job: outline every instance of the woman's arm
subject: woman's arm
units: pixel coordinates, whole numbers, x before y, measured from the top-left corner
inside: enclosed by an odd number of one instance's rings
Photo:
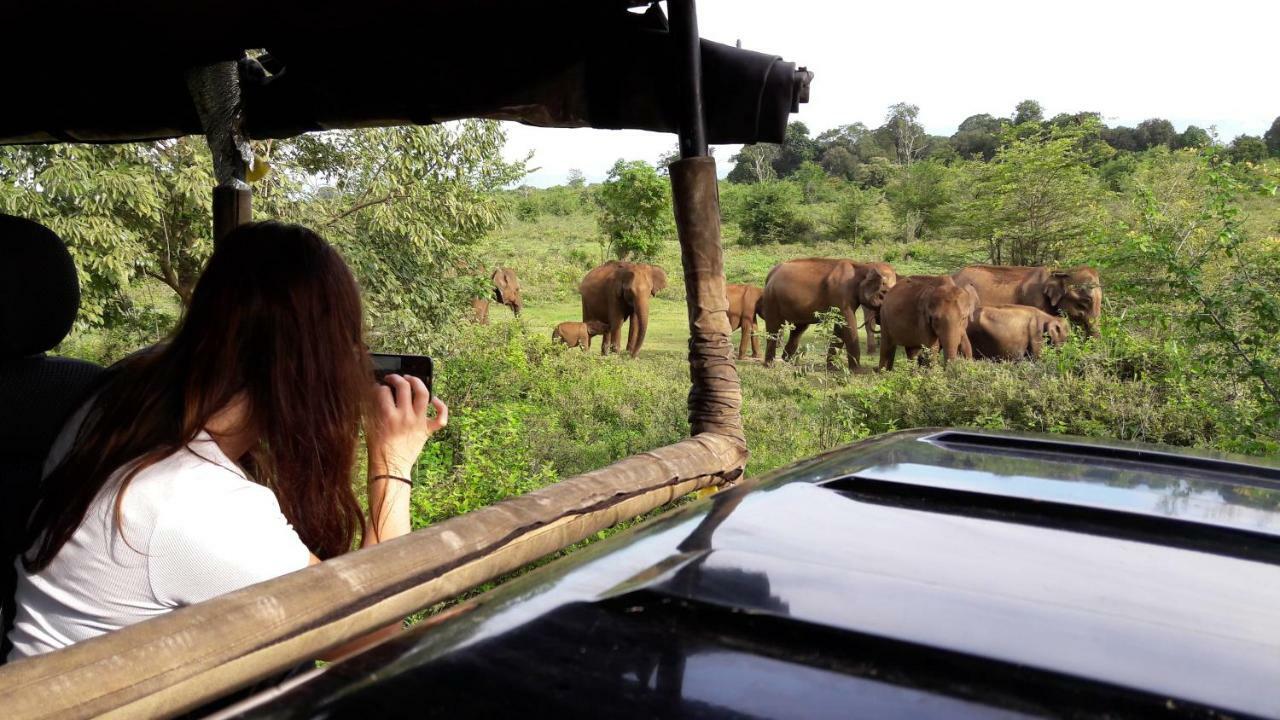
[[[413,467],[428,438],[448,424],[448,407],[438,398],[432,398],[425,384],[418,377],[393,375],[385,377],[386,385],[378,386],[374,403],[374,416],[366,425],[368,456],[368,497],[369,515],[365,524],[361,547],[368,547],[410,532],[410,484],[387,476],[411,479]],[[394,635],[401,630],[401,624],[397,623],[350,641],[326,653],[325,661],[333,661],[355,653]],[[427,417],[428,407],[435,407],[435,417]],[[312,555],[311,564],[321,562]]]

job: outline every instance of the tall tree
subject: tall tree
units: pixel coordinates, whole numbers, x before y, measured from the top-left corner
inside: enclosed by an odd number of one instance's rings
[[[1230,146],[1230,156],[1233,162],[1240,163],[1246,162],[1253,163],[1261,163],[1266,157],[1269,151],[1266,144],[1260,137],[1247,135],[1240,135],[1233,140]]]
[[[922,156],[927,146],[927,134],[918,122],[919,106],[903,103],[897,103],[890,106],[887,113],[885,125],[881,128],[890,138],[899,164],[908,166],[915,160]]]
[[[950,143],[962,158],[980,158],[987,162],[994,157],[999,141],[1000,134],[1004,125],[1007,121],[996,118],[988,114],[981,114],[968,117],[960,124],[956,133],[950,137]]]
[[[1140,122],[1135,131],[1135,137],[1139,150],[1145,150],[1159,146],[1172,147],[1177,136],[1177,132],[1170,121],[1158,118],[1152,118]]]
[[[1264,141],[1271,156],[1280,157],[1280,115],[1273,122],[1264,135]]]
[[[752,145],[744,145],[739,152],[730,158],[734,165],[727,178],[730,182],[750,184],[769,180],[775,178],[776,174],[773,168],[773,162],[780,152],[778,144],[760,143]]]
[[[1042,106],[1035,100],[1027,99],[1017,104],[1015,109],[1013,121],[1015,125],[1019,125],[1030,122],[1040,123],[1044,119]]]
[[[1212,143],[1212,139],[1207,131],[1194,125],[1188,125],[1183,132],[1178,135],[1173,146],[1176,149],[1198,149],[1206,147]]]
[[[1035,265],[1055,262],[1063,258],[1071,247],[1090,236],[1101,224],[1101,196],[1099,187],[1083,155],[1081,137],[1094,130],[1086,126],[1051,127],[1031,137],[1022,137],[1013,127],[1007,131],[1004,144],[991,163],[978,167],[977,181],[971,198],[961,210],[961,225],[969,236],[986,244],[989,261],[998,264]]]
[[[1132,128],[1124,126],[1118,126],[1114,128],[1106,128],[1102,130],[1102,137],[1105,142],[1117,151],[1124,151],[1135,152],[1141,149],[1135,130]]]
[[[650,260],[660,251],[663,242],[674,234],[670,201],[671,193],[669,180],[661,177],[654,168],[643,161],[626,161],[619,159],[611,169],[596,195],[600,211],[598,223],[616,258]]]
[[[778,154],[772,161],[772,165],[777,177],[784,178],[792,174],[803,164],[817,159],[818,145],[810,136],[810,132],[807,126],[799,121],[791,121],[786,128],[783,142],[780,146]]]

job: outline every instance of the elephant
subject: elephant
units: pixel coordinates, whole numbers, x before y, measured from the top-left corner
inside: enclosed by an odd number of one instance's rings
[[[960,288],[950,276],[930,276],[918,275],[903,278],[889,291],[880,308],[880,316],[882,331],[880,347],[880,370],[892,370],[898,345],[905,347],[909,358],[914,358],[921,347],[940,348],[945,363],[956,357],[973,358],[973,350],[967,335],[967,327],[978,303],[976,290]]]
[[[519,317],[522,307],[522,302],[519,282],[515,272],[510,269],[500,267],[491,274],[494,291],[494,298],[498,303],[508,306],[516,317]]]
[[[1099,273],[1091,267],[1081,266],[1066,270],[1055,270],[1045,267],[975,265],[966,267],[951,275],[958,285],[975,287],[982,305],[1019,304],[1035,307],[1052,315],[1065,315],[1073,324],[1082,328],[1089,337],[1098,337],[1097,322],[1100,316],[1103,296]]]
[[[488,325],[488,317],[489,301],[482,298],[474,298],[472,301],[472,319],[477,323],[483,325]]]
[[[897,273],[888,263],[859,263],[845,259],[821,258],[807,258],[787,261],[775,266],[768,275],[761,303],[769,337],[766,344],[765,366],[772,366],[775,357],[778,337],[784,321],[794,325],[784,349],[783,358],[788,361],[795,355],[801,336],[810,325],[817,321],[816,314],[831,308],[839,309],[845,321],[837,330],[837,340],[844,344],[850,370],[859,372],[861,363],[860,347],[857,340],[855,312],[861,305],[865,316],[879,308],[885,296],[897,282]],[[838,343],[832,342],[827,357],[828,366],[833,367]]]
[[[726,294],[728,302],[728,317],[731,331],[741,329],[740,345],[737,358],[745,359],[749,343],[753,359],[760,356],[759,341],[755,334],[755,321],[757,317],[762,317],[762,301],[763,290],[757,286],[746,284],[731,284],[726,286]]]
[[[606,325],[607,331],[600,353],[618,352],[621,328],[624,321],[630,320],[626,350],[633,358],[638,354],[644,341],[648,325],[650,298],[667,287],[667,278],[663,269],[655,265],[618,261],[610,261],[589,271],[579,285],[584,322],[598,321]]]
[[[577,322],[569,321],[559,323],[553,331],[552,336],[553,343],[557,341],[564,343],[567,347],[579,347],[585,352],[590,348],[591,338],[595,336],[604,334],[608,330],[608,326],[604,323],[596,321],[586,322]]]
[[[1039,359],[1046,334],[1051,345],[1062,345],[1070,335],[1065,319],[1026,305],[1003,304],[976,307],[972,314],[967,329],[967,334],[976,358],[1003,360],[1018,360],[1028,357]]]

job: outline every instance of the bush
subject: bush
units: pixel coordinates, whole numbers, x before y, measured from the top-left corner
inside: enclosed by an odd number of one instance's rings
[[[864,189],[854,185],[845,190],[832,230],[836,236],[858,242],[868,243],[889,237],[893,232],[892,216],[884,197],[884,193],[877,189]]]
[[[759,182],[746,188],[743,193],[738,221],[741,231],[741,244],[790,243],[800,242],[809,238],[813,232],[813,223],[798,214],[797,207],[801,201],[801,192],[794,184],[783,181]]]

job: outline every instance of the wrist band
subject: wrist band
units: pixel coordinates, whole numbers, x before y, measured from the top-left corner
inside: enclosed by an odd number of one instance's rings
[[[380,474],[369,478],[369,483],[381,479],[393,479],[404,483],[412,487],[412,481],[411,479],[399,476],[387,474]]]

